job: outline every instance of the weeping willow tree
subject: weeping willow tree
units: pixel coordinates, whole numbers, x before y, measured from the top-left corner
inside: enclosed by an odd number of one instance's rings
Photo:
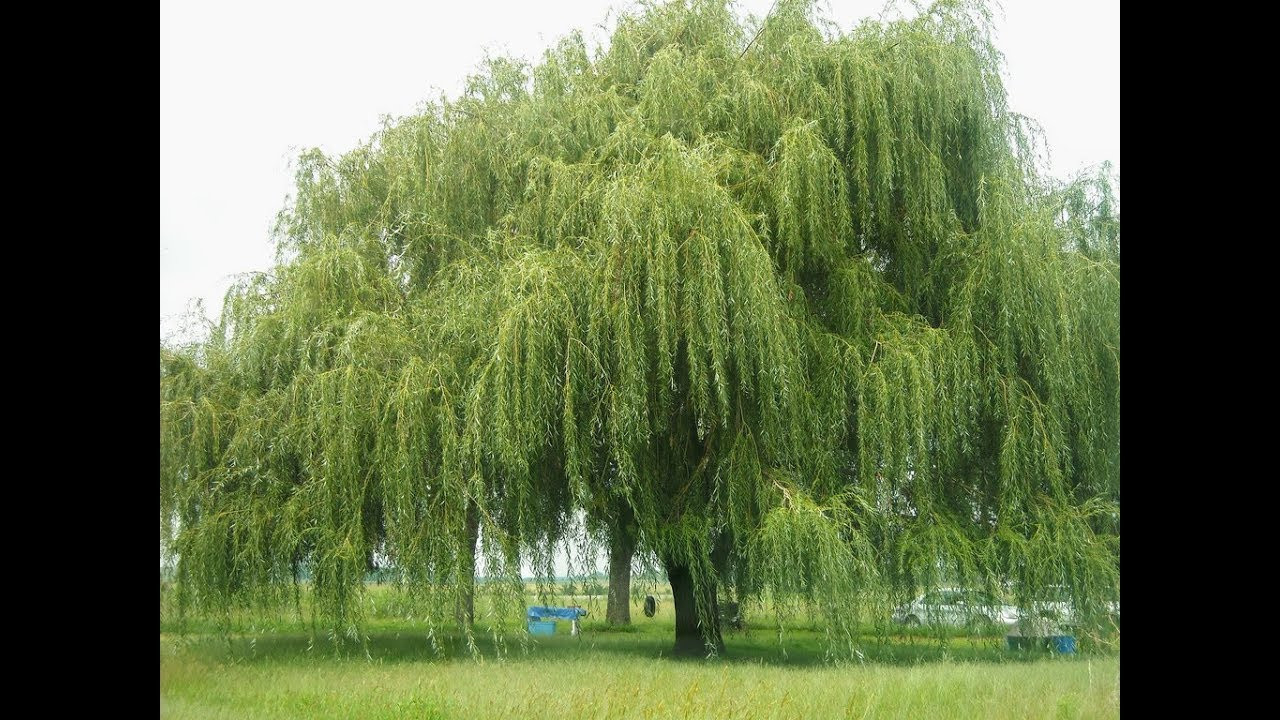
[[[1008,110],[985,6],[945,1],[912,19],[865,23],[845,34],[822,21],[808,0],[781,0],[766,18],[741,21],[723,0],[641,4],[619,20],[606,47],[592,50],[574,33],[534,63],[490,58],[456,99],[433,102],[337,159],[313,150],[300,159],[295,198],[279,218],[277,267],[232,288],[216,330],[198,344],[161,348],[161,534],[176,554],[182,606],[212,609],[290,601],[305,568],[316,613],[337,634],[358,635],[364,574],[375,555],[389,559],[406,590],[433,600],[432,634],[450,608],[468,621],[478,553],[495,595],[522,603],[521,562],[550,570],[554,549],[584,531],[627,563],[638,552],[663,566],[675,597],[677,652],[720,652],[719,599],[765,600],[781,614],[803,608],[823,613],[832,652],[851,650],[857,623],[882,617],[896,599],[945,582],[1010,588],[1023,601],[1063,585],[1084,617],[1099,618],[1119,587],[1119,211],[1107,172],[1057,186],[1038,174],[1035,126]]]

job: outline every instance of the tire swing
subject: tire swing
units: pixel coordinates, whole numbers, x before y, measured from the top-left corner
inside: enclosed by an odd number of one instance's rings
[[[656,600],[653,595],[646,595],[643,606],[643,611],[646,617],[653,618],[656,612]]]

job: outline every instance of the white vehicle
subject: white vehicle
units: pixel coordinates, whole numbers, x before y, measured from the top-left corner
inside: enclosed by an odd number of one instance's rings
[[[1030,602],[1028,607],[1019,611],[1019,619],[1049,621],[1058,625],[1072,627],[1078,622],[1077,613],[1068,588],[1064,586],[1059,585],[1049,587],[1046,591],[1040,594],[1040,598]],[[1118,624],[1120,616],[1120,604],[1116,601],[1106,603],[1107,614]]]
[[[913,601],[897,608],[892,615],[893,622],[914,626],[923,624],[936,625],[966,626],[1002,624],[1007,625],[1017,622],[1019,615],[1017,608],[1004,603],[988,593],[982,591],[953,588],[944,588],[925,593]]]

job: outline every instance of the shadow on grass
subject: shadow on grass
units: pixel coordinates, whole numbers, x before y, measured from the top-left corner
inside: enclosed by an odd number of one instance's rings
[[[632,660],[659,659],[681,663],[719,662],[784,667],[812,667],[828,663],[821,634],[810,631],[787,631],[781,644],[773,629],[753,629],[725,634],[726,654],[719,659],[679,658],[671,656],[674,639],[672,627],[651,626],[626,631],[585,629],[580,637],[567,634],[522,638],[514,633],[499,642],[486,629],[475,632],[475,650],[486,661],[501,657],[518,661],[558,661],[615,657]],[[472,662],[472,656],[464,637],[459,634],[439,636],[433,647],[425,629],[403,628],[395,630],[372,630],[363,643],[349,640],[337,645],[325,635],[300,632],[269,632],[252,637],[247,635],[221,636],[214,634],[163,636],[162,640],[207,662],[260,664],[293,663],[303,658],[318,661],[371,661],[383,663],[450,662]],[[856,647],[860,655],[845,663],[904,666],[943,662],[1017,663],[1035,661],[1056,656],[1044,651],[1009,651],[1002,637],[977,637],[947,638],[896,635],[885,637],[860,637]]]

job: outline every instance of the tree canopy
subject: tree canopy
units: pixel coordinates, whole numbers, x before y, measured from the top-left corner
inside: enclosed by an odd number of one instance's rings
[[[944,582],[1011,587],[1020,598],[1063,584],[1087,615],[1119,595],[1120,211],[1107,171],[1058,184],[1038,170],[1035,125],[1009,110],[984,4],[942,1],[913,19],[864,23],[845,33],[823,21],[809,0],[780,0],[766,19],[739,20],[724,0],[648,3],[619,18],[607,46],[591,49],[577,32],[562,39],[536,63],[489,58],[458,97],[428,103],[338,158],[312,150],[299,158],[295,196],[279,217],[275,269],[246,277],[229,292],[217,327],[200,342],[160,348],[160,509],[162,538],[176,551],[183,603],[208,608],[288,601],[304,567],[317,614],[338,631],[357,632],[364,575],[374,554],[389,558],[406,588],[447,600],[472,581],[476,526],[492,591],[521,603],[520,561],[550,569],[555,546],[584,536],[606,542],[622,521],[631,524],[641,551],[665,567],[678,597],[678,641],[717,648],[716,594],[807,603],[824,611],[833,652],[850,647],[854,624],[880,615],[893,599]]]

